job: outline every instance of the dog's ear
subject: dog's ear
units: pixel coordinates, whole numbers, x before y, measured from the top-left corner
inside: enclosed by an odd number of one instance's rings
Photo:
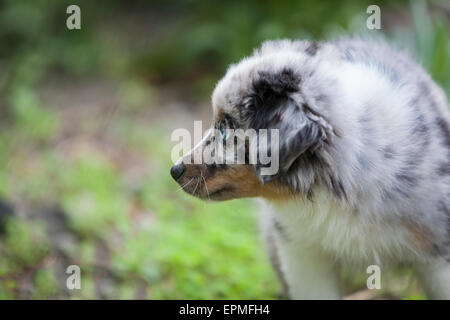
[[[253,82],[251,93],[245,102],[243,110],[243,117],[247,122],[248,127],[256,130],[263,129],[279,129],[278,153],[279,157],[279,169],[277,173],[270,175],[263,175],[261,169],[270,165],[263,165],[258,161],[255,166],[256,172],[261,181],[265,184],[287,173],[299,157],[308,150],[313,151],[327,142],[328,132],[332,127],[310,107],[305,99],[301,97],[298,91],[301,79],[295,76],[292,70],[284,70],[277,74],[268,73],[260,73],[257,81]],[[271,156],[277,156],[276,150],[268,150]],[[268,148],[278,145],[271,143]]]

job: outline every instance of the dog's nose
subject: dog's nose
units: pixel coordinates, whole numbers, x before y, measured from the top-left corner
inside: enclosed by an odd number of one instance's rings
[[[176,165],[175,165],[171,168],[170,173],[173,178],[173,179],[177,180],[182,176],[185,171],[185,167],[184,164],[178,164]]]

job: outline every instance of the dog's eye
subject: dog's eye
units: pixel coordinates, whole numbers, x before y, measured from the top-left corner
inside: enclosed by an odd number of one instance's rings
[[[226,139],[226,130],[222,124],[219,129],[222,137],[224,139]]]

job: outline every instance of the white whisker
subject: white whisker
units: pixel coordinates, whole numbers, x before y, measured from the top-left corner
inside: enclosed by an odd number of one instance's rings
[[[192,191],[192,195],[195,195],[195,193],[199,184],[201,180],[202,179],[197,179],[197,183],[195,187],[193,193]]]
[[[206,180],[201,172],[201,178],[203,179],[205,186],[205,187],[207,194],[209,201],[210,199],[209,195],[209,191],[208,189]]]
[[[195,179],[193,178],[191,178],[188,182],[181,186],[177,191],[181,190],[185,190],[183,189]]]

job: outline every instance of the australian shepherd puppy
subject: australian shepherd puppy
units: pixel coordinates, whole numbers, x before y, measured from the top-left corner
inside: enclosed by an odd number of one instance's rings
[[[212,96],[214,114],[213,127],[201,142],[173,166],[170,173],[186,192],[203,199],[224,200],[246,197],[262,197],[261,225],[271,259],[283,284],[292,299],[340,299],[339,268],[350,265],[379,265],[382,271],[389,262],[413,267],[430,299],[450,299],[450,115],[445,95],[422,68],[406,55],[395,50],[382,41],[352,38],[329,42],[316,42],[283,40],[266,42],[250,56],[231,66],[217,85]],[[235,164],[219,163],[192,163],[192,157],[229,140],[228,129],[277,129],[279,134],[277,172],[263,175],[261,170],[269,165],[258,162]],[[199,183],[187,183],[193,179]]]

